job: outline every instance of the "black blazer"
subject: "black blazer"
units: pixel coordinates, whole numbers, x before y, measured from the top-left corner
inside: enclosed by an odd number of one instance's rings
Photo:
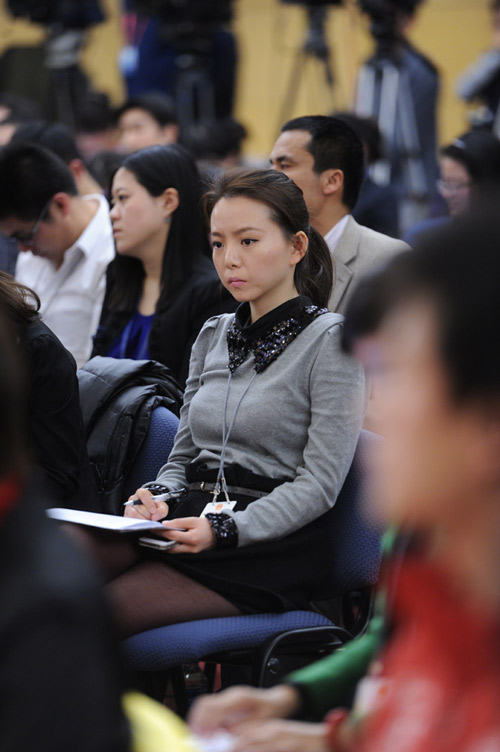
[[[233,312],[237,306],[237,302],[222,286],[211,261],[201,254],[196,258],[191,274],[181,287],[167,309],[157,311],[149,337],[149,357],[169,367],[183,389],[188,373],[191,348],[199,332],[206,320],[212,316],[227,312]],[[109,299],[112,283],[108,274],[108,283],[99,326],[95,336],[92,357],[99,355],[106,356],[112,343],[126,325],[133,312],[114,312],[109,309]]]
[[[52,331],[39,319],[24,327],[21,337],[21,347],[26,363],[27,377],[27,433],[33,461],[42,470],[45,484],[55,503],[61,506],[93,510],[98,510],[98,500],[91,477],[81,410],[75,360]]]
[[[43,507],[58,503],[53,499],[41,499],[37,482],[30,485],[21,501],[0,522],[0,692],[2,699],[0,714],[0,750],[35,750],[39,752],[125,752],[130,751],[129,728],[120,705],[121,684],[116,650],[102,593],[102,585],[83,555],[55,522],[46,517]]]

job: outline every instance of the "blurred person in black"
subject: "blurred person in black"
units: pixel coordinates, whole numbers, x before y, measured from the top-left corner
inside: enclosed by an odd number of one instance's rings
[[[20,125],[11,139],[11,143],[32,143],[45,147],[61,158],[69,168],[73,176],[78,192],[80,196],[103,193],[103,188],[96,180],[89,170],[83,156],[78,147],[72,131],[67,125],[60,123],[53,123],[42,120],[34,120]]]
[[[80,554],[54,522],[46,517],[43,507],[53,505],[54,497],[44,495],[36,478],[31,479],[23,430],[26,399],[23,376],[18,359],[16,338],[2,306],[0,318],[0,412],[2,427],[0,434],[0,663],[0,749],[5,750],[34,750],[44,752],[127,752],[130,748],[129,730],[120,705],[120,680],[110,626],[97,578]]]
[[[198,125],[196,136],[190,143],[190,151],[197,160],[198,166],[203,177],[209,182],[224,170],[237,168],[242,166],[242,146],[249,133],[243,124],[232,118],[228,118]]]
[[[41,321],[38,314],[39,300],[33,291],[14,280],[11,276],[0,271],[0,314],[3,325],[8,327],[18,345],[19,356],[24,362],[26,381],[26,439],[32,463],[39,469],[41,479],[53,502],[61,506],[98,510],[96,494],[92,484],[81,413],[75,361],[51,330]]]
[[[155,91],[170,96],[175,103],[183,136],[194,125],[209,120],[231,117],[233,111],[238,53],[235,37],[230,28],[233,0],[213,0],[209,3],[204,0],[126,0],[123,18],[127,44],[121,54],[121,65],[129,97],[141,96],[147,92]]]
[[[101,150],[111,150],[115,148],[117,137],[114,114],[108,95],[102,92],[91,90],[78,106],[76,114],[75,136],[77,147],[85,159],[89,159]]]

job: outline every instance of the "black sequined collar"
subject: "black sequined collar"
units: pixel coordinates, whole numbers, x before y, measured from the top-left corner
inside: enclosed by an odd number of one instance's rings
[[[229,368],[232,373],[245,361],[249,353],[253,352],[255,361],[254,366],[256,372],[260,373],[274,361],[298,335],[304,329],[318,316],[328,312],[326,308],[317,308],[307,296],[298,296],[279,306],[260,318],[254,324],[247,324],[250,318],[250,307],[248,303],[241,304],[236,311],[235,318],[227,333],[227,338],[229,357]]]

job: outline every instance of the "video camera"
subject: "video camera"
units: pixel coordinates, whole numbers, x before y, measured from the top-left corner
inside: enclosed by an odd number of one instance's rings
[[[405,16],[412,16],[423,0],[358,0],[358,4],[361,11],[370,17],[371,22],[370,31],[377,44],[377,54],[383,55],[390,52],[401,38],[398,26],[401,18]]]
[[[61,31],[66,30],[83,30],[104,20],[105,16],[98,0],[52,0],[48,2],[41,0],[8,0],[7,6],[11,15],[17,18],[27,17],[32,23],[40,24],[51,28],[56,27]]]

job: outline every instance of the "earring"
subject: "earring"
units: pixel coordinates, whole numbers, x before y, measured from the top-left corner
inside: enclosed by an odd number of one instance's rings
[[[167,225],[170,221],[170,215],[167,213],[164,219],[164,221]]]

